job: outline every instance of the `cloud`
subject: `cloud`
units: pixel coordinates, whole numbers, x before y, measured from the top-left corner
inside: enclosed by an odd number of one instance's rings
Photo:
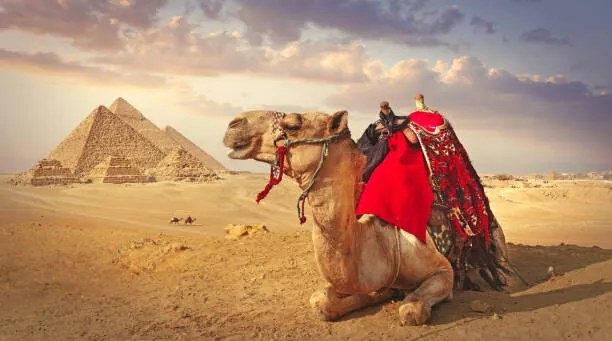
[[[451,46],[440,37],[450,32],[463,20],[464,14],[456,7],[449,7],[443,10],[426,13],[420,13],[427,3],[422,0],[405,1],[393,0],[380,1],[364,0],[340,0],[336,1],[318,0],[307,1],[297,0],[266,0],[258,1],[236,0],[235,4],[238,8],[232,15],[246,25],[245,36],[251,44],[259,45],[269,40],[273,45],[281,45],[300,39],[304,30],[311,26],[338,31],[351,39],[361,39],[384,40],[408,45]],[[220,9],[210,10],[211,1],[203,1],[206,5],[203,9],[204,14],[210,18],[217,19]]]
[[[570,43],[568,37],[557,37],[553,36],[549,30],[542,28],[537,28],[526,32],[521,35],[521,39],[526,42],[533,43],[539,43],[553,45],[569,45]]]
[[[488,67],[475,57],[463,56],[448,62],[439,62],[432,68],[426,60],[413,59],[402,61],[387,69],[379,80],[367,83],[347,85],[339,92],[328,97],[325,104],[334,108],[345,108],[350,110],[354,119],[376,119],[377,103],[388,99],[396,112],[406,114],[412,111],[414,94],[424,93],[429,106],[444,111],[456,126],[473,132],[474,136],[483,136],[495,132],[490,139],[505,139],[522,145],[530,144],[549,151],[548,156],[571,160],[572,156],[576,157],[574,163],[588,160],[594,164],[611,166],[612,152],[608,147],[612,142],[609,132],[612,128],[612,95],[603,95],[591,92],[586,84],[575,81],[569,81],[558,75],[550,77],[516,75],[507,71]],[[502,156],[506,151],[482,150],[489,157],[499,160],[498,151]],[[534,159],[544,158],[546,153],[537,154],[535,150],[524,151],[532,154]],[[469,144],[483,143],[472,139]],[[480,154],[481,159],[485,160],[485,154]]]
[[[201,9],[206,16],[213,19],[217,19],[220,17],[220,13],[223,8],[223,2],[220,0],[198,0],[198,3]]]
[[[98,62],[145,70],[155,70],[159,72],[210,76],[225,72],[237,72],[246,71],[252,68],[258,68],[265,58],[263,49],[255,49],[245,44],[239,33],[235,32],[214,32],[204,35],[196,32],[198,26],[190,23],[184,16],[175,16],[166,21],[162,26],[140,31],[135,31],[125,38],[125,49],[116,53],[103,55],[95,59]]]
[[[93,59],[96,63],[107,64],[128,69],[195,76],[214,76],[224,73],[246,73],[272,75],[278,77],[288,77],[329,82],[359,82],[368,80],[368,72],[374,71],[363,45],[358,43],[333,43],[306,41],[295,41],[277,48],[250,45],[239,32],[213,32],[206,35],[197,31],[198,26],[190,23],[184,16],[175,16],[166,21],[163,26],[133,33],[125,39],[125,49],[113,54],[101,55]]]
[[[55,53],[37,52],[29,53],[16,51],[12,51],[0,48],[0,65],[10,70],[23,70],[38,75],[43,74],[57,75],[62,77],[77,78],[85,81],[90,84],[105,85],[125,85],[143,87],[162,87],[167,83],[165,78],[144,73],[126,73],[114,71],[95,66],[89,66],[73,61],[66,61],[62,59]]]
[[[0,30],[14,28],[36,34],[49,34],[72,39],[75,46],[90,50],[113,51],[121,49],[123,45],[121,37],[125,28],[145,29],[152,26],[156,20],[158,11],[168,0],[59,0],[55,1],[45,0],[3,0],[1,4],[3,10],[0,13]]]
[[[473,16],[470,22],[470,26],[473,26],[476,32],[477,31],[481,29],[485,31],[484,32],[488,34],[491,34],[495,33],[494,24],[490,21],[485,20],[478,16]]]
[[[271,74],[282,75],[305,79],[322,80],[333,82],[362,82],[368,80],[364,67],[368,60],[364,46],[358,43],[353,43],[346,45],[342,45],[308,42],[294,42],[289,44],[278,53],[270,52],[270,56],[269,63],[265,66],[265,70]]]
[[[201,116],[230,118],[245,110],[242,107],[234,105],[230,103],[220,103],[209,99],[208,97],[193,90],[193,88],[185,83],[177,82],[174,83],[173,94],[174,102],[191,114]]]

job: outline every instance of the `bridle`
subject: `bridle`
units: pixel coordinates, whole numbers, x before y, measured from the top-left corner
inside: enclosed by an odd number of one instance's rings
[[[290,140],[281,125],[282,120],[287,114],[280,112],[268,112],[272,119],[272,134],[274,139],[274,143],[277,147],[275,164],[271,165],[269,181],[265,188],[257,195],[256,202],[258,203],[267,196],[272,187],[280,183],[283,177],[285,156],[291,147],[298,144],[322,144],[321,156],[317,167],[307,186],[297,200],[297,211],[300,224],[306,223],[306,218],[304,214],[304,202],[316,181],[318,175],[328,155],[329,148],[329,144],[340,139],[350,137],[350,131],[345,128],[341,133],[322,138],[306,138]],[[278,147],[277,143],[283,140],[283,144]]]

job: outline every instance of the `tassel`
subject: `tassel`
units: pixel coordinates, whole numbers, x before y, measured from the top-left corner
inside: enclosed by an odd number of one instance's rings
[[[282,180],[284,169],[284,161],[286,150],[286,146],[279,146],[277,151],[278,155],[279,169],[279,173],[278,178],[275,177],[274,170],[274,166],[271,167],[270,172],[269,182],[265,187],[257,196],[256,200],[257,204],[267,196],[272,188],[274,186],[280,183]]]

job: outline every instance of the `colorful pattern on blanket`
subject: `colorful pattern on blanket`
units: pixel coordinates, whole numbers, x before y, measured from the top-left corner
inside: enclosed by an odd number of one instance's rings
[[[483,236],[486,246],[490,243],[489,227],[491,218],[489,204],[478,176],[472,165],[467,153],[457,137],[452,127],[447,122],[445,127],[434,132],[429,131],[415,122],[411,122],[411,127],[416,134],[426,155],[430,171],[432,189],[436,192],[437,203],[447,209],[449,219],[452,226],[464,240],[473,236]]]

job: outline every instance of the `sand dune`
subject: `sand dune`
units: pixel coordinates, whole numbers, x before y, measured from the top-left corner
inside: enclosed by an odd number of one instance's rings
[[[398,302],[392,302],[352,314],[335,323],[319,322],[310,311],[308,299],[312,291],[324,285],[313,259],[309,222],[302,227],[298,225],[295,204],[299,191],[290,181],[282,182],[259,207],[254,201],[255,194],[265,185],[265,174],[226,175],[227,180],[202,184],[163,182],[159,183],[119,185],[99,184],[36,188],[23,186],[0,185],[0,304],[0,339],[82,339],[283,338],[455,339],[459,338],[536,339],[607,339],[612,331],[612,249],[612,181],[502,181],[488,184],[487,193],[509,240],[511,260],[530,284],[528,288],[514,280],[509,294],[494,292],[460,292],[454,300],[435,309],[429,326],[400,328],[397,315]],[[224,226],[230,223],[266,224],[271,233],[239,241],[221,239]],[[476,298],[493,305],[493,313],[481,314],[470,310],[470,302]],[[173,215],[197,217],[193,226],[167,224]],[[551,265],[559,275],[550,279],[546,271]]]

